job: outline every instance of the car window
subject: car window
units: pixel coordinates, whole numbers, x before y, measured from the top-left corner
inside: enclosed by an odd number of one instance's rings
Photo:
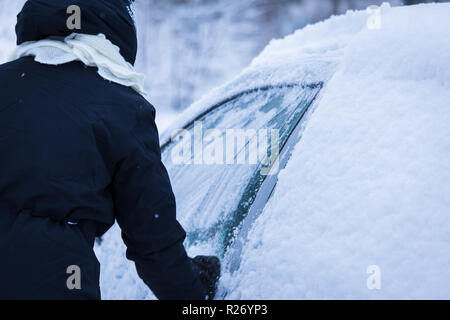
[[[203,242],[214,243],[218,252],[224,254],[231,242],[238,226],[245,217],[267,175],[276,171],[276,156],[320,90],[320,85],[288,85],[284,86],[260,88],[243,93],[219,105],[189,125],[172,138],[172,142],[162,148],[162,158],[170,176],[177,202],[177,217],[188,232],[187,239],[188,244]]]

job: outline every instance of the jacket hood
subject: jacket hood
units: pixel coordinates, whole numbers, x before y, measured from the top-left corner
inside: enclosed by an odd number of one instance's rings
[[[101,33],[105,35],[107,39],[120,48],[121,55],[130,63],[134,65],[136,59],[137,49],[137,38],[135,24],[130,12],[129,4],[133,1],[125,0],[28,0],[17,17],[16,32],[18,45],[28,41],[38,41],[53,36],[60,36],[64,37],[74,33],[96,35]],[[81,11],[81,29],[70,30],[67,26],[67,21],[71,14],[67,14],[67,8],[72,5],[76,5],[80,7]]]

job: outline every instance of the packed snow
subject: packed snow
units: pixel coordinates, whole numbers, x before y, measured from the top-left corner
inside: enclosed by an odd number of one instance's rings
[[[315,299],[450,298],[450,173],[450,36],[450,4],[430,4],[407,7],[391,7],[384,4],[379,12],[353,11],[304,28],[281,40],[274,40],[237,78],[214,90],[194,104],[173,123],[161,134],[161,143],[169,141],[173,132],[213,105],[241,91],[271,84],[324,82],[325,86],[307,121],[302,137],[285,169],[281,171],[276,189],[261,215],[254,222],[243,250],[239,269],[233,273],[228,269],[231,257],[225,256],[218,298],[233,299]],[[156,299],[152,293],[138,277],[133,263],[127,260],[119,228],[115,225],[94,248],[101,265],[101,287],[103,299]],[[11,50],[12,34],[3,30],[0,39],[0,61],[5,61]],[[187,247],[189,255],[216,253],[213,245],[201,244]],[[369,289],[368,280],[374,267],[378,272],[378,289]],[[16,17],[5,12],[0,16],[12,26]],[[185,227],[190,227],[191,222],[179,211],[180,219]]]
[[[450,280],[450,182],[450,62],[450,38],[445,34],[450,28],[450,4],[435,4],[396,8],[385,4],[379,12],[379,25],[369,25],[370,14],[364,11],[351,12],[302,29],[282,40],[275,40],[235,80],[216,89],[185,112],[162,136],[162,142],[168,141],[171,134],[210,106],[237,92],[262,85],[296,82],[325,81],[326,85],[286,168],[280,172],[278,184],[272,197],[263,212],[254,223],[243,251],[240,268],[232,274],[228,271],[229,257],[225,256],[219,296],[228,299],[341,299],[422,298],[450,298],[448,287]],[[102,298],[155,298],[137,277],[132,263],[126,261],[118,227],[114,226],[96,249],[102,268]],[[214,247],[204,245],[188,247],[190,255],[214,253]],[[373,268],[378,271],[375,289],[368,284]]]
[[[360,14],[351,13],[305,29],[282,41],[273,44],[265,51],[268,56],[272,50],[279,52],[299,44],[312,33],[322,30],[324,34],[335,33],[345,24],[350,38],[337,71],[324,90],[322,98],[310,120],[286,168],[280,174],[276,191],[250,232],[239,271],[221,279],[231,299],[363,299],[450,298],[450,148],[450,37],[446,34],[450,28],[450,4],[398,8],[382,7],[380,29],[361,28]],[[368,290],[368,266],[375,266],[379,272],[379,289]]]

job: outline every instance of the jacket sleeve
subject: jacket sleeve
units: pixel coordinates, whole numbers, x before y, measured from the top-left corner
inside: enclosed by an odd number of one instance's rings
[[[175,199],[167,172],[161,160],[158,134],[154,118],[154,108],[150,105],[145,105],[138,108],[133,129],[127,134],[129,138],[126,156],[121,159],[114,175],[113,192],[117,221],[122,230],[122,237],[127,247],[127,258],[135,262],[136,268],[139,275],[156,296],[159,299],[181,300],[186,299],[200,300],[206,297],[198,275],[192,270],[183,244],[186,234],[182,227],[176,219],[176,210]]]

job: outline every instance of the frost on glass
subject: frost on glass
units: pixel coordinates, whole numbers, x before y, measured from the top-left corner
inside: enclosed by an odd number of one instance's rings
[[[217,107],[196,121],[196,125],[192,124],[185,128],[190,135],[190,164],[181,164],[173,159],[173,151],[180,150],[181,139],[175,139],[162,149],[162,159],[168,170],[177,201],[177,217],[187,231],[187,244],[189,245],[212,241],[218,253],[223,254],[232,242],[234,235],[253,202],[260,187],[266,176],[261,171],[264,165],[264,157],[258,157],[258,161],[250,161],[250,154],[255,154],[258,145],[268,149],[261,154],[271,156],[271,129],[278,129],[280,150],[295,127],[320,90],[319,86],[308,86],[295,85],[289,86],[259,89],[242,95]],[[204,158],[211,150],[214,139],[204,136],[208,129],[217,129],[223,142],[223,160],[221,164],[206,164]],[[240,129],[246,131],[245,147],[238,150],[235,145],[232,152],[227,155],[226,143],[232,143],[226,139],[226,131],[232,129]],[[245,153],[245,164],[237,164],[237,160],[227,165],[226,159],[231,157],[235,158]],[[202,148],[198,148],[198,140],[203,142]],[[265,139],[267,143],[260,143]]]

